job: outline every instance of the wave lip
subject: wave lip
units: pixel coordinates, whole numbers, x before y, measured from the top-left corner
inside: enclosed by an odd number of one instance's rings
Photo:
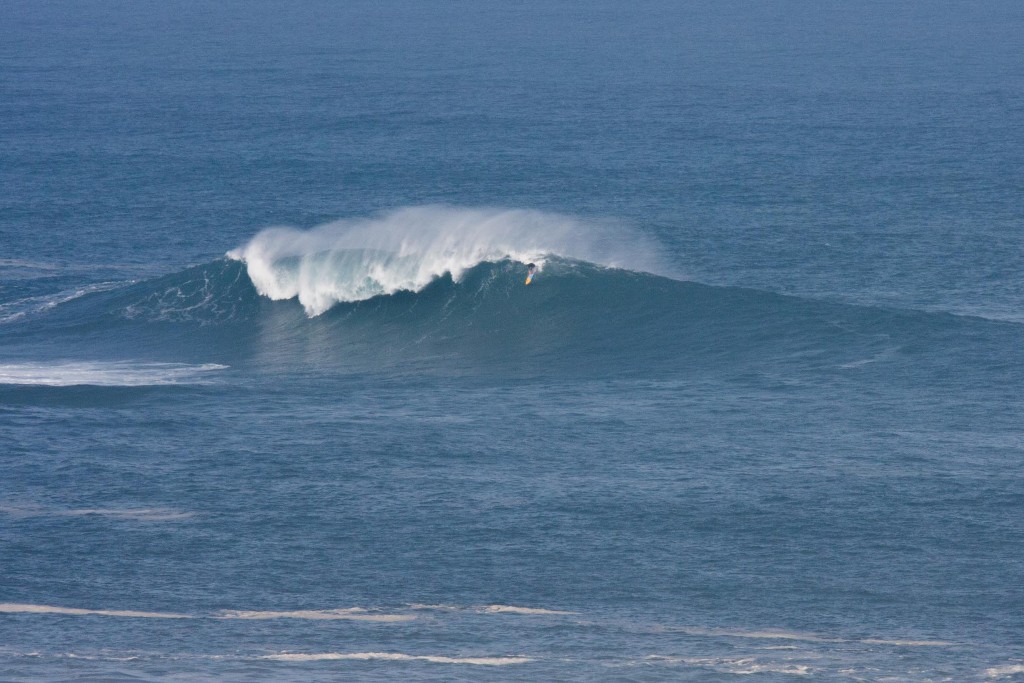
[[[567,216],[530,210],[474,209],[439,206],[420,206],[396,210],[374,218],[336,221],[307,231],[286,227],[267,228],[246,244],[227,253],[228,258],[244,262],[251,280],[261,294],[275,300],[298,299],[310,317],[318,315],[340,302],[353,302],[400,291],[420,291],[435,279],[448,273],[457,282],[465,271],[483,262],[495,262],[507,259],[524,263],[535,262],[542,269],[546,255],[590,261],[599,265],[654,271],[659,269],[657,250],[650,240],[624,226],[597,221],[586,222]]]

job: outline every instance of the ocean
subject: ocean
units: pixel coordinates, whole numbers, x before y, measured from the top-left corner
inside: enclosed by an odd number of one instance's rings
[[[0,681],[1024,681],[1024,6],[1014,0],[873,2],[418,2],[0,2]]]

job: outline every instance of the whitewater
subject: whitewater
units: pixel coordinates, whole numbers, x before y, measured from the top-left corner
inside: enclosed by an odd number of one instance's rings
[[[1001,683],[1024,678],[1024,325],[1021,168],[1021,10],[1009,0],[875,5],[624,4],[308,2],[286,8],[257,2],[208,5],[38,4],[14,0],[0,23],[0,681],[903,681]]]
[[[419,291],[444,274],[459,282],[465,271],[484,262],[514,260],[524,264],[534,261],[542,271],[546,255],[578,259],[606,266],[656,270],[660,260],[655,243],[642,233],[607,221],[587,221],[537,211],[446,207],[407,207],[372,219],[333,222],[304,232],[293,228],[271,228],[261,232],[245,245],[227,253],[227,257],[245,262],[248,275],[260,293],[274,300],[297,298],[309,315],[319,315],[338,302],[351,302],[401,291]]]

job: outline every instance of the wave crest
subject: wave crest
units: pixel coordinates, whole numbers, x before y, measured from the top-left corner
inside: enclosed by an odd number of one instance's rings
[[[654,272],[663,270],[654,243],[623,225],[604,221],[583,221],[568,216],[528,210],[458,208],[439,206],[407,207],[371,218],[335,221],[305,232],[288,226],[264,229],[245,245],[228,252],[227,257],[246,263],[248,274],[260,294],[276,300],[297,298],[310,316],[319,315],[339,302],[352,302],[401,291],[420,291],[438,277],[448,274],[457,282],[474,265],[508,259],[524,263],[535,262],[542,268],[546,256],[555,255],[583,260],[602,265]]]

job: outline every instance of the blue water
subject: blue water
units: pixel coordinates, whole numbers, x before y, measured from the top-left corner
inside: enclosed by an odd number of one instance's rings
[[[1024,7],[1013,1],[814,3],[302,2],[3,2],[0,10],[0,681],[666,680],[1024,681]],[[541,266],[533,284],[523,285],[528,262]]]

